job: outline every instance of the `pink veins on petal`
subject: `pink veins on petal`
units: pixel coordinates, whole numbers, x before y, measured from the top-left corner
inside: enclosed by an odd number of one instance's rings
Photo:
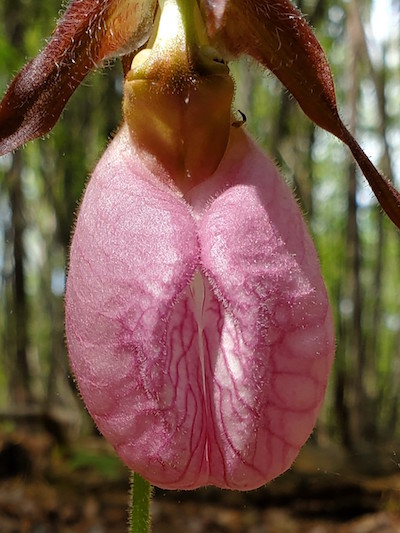
[[[241,130],[235,131],[217,173],[184,195],[149,172],[130,141],[127,126],[123,127],[104,155],[91,178],[80,210],[72,246],[66,298],[67,336],[72,365],[85,403],[102,433],[111,442],[124,462],[155,485],[171,489],[192,489],[205,485],[244,490],[256,488],[288,469],[313,428],[323,398],[334,351],[333,329],[326,292],[319,271],[318,259],[294,198],[272,164]]]

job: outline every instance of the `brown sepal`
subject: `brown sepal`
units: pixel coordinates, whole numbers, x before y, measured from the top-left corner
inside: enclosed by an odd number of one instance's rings
[[[388,216],[397,227],[400,228],[400,194],[389,180],[388,180],[381,174],[378,171],[363,151],[355,139],[348,130],[344,129],[343,134],[341,138],[344,143],[348,145],[354,157],[367,180],[381,206]]]
[[[140,0],[73,0],[66,12],[60,20],[47,45],[42,52],[22,69],[12,82],[0,105],[0,156],[17,148],[28,141],[44,135],[52,129],[71,95],[89,72],[107,58],[128,52],[139,47],[150,29],[154,11],[154,1]]]

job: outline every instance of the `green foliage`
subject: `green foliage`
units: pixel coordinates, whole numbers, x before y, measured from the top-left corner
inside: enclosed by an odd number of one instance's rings
[[[72,471],[91,471],[99,474],[102,479],[111,481],[121,478],[121,472],[124,468],[121,462],[114,453],[107,453],[101,450],[96,451],[82,448],[73,451],[67,462],[67,467]]]

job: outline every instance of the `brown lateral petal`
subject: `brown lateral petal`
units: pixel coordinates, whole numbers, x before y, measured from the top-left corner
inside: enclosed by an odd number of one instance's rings
[[[347,144],[373,191],[378,201],[383,209],[395,225],[400,229],[400,194],[390,182],[385,177],[381,175],[363,151],[352,135],[344,128],[342,140]]]
[[[249,54],[275,74],[298,101],[305,113],[318,125],[336,135],[340,133],[341,125],[336,106],[335,92],[329,65],[322,49],[302,15],[288,0],[200,0],[207,17],[207,29],[210,36],[220,42],[234,55]]]
[[[232,55],[249,54],[275,74],[297,100],[302,109],[316,124],[335,135],[347,144],[383,208],[394,223],[400,228],[400,196],[398,191],[379,173],[341,121],[337,110],[335,92],[329,64],[320,45],[306,21],[289,0],[199,0],[207,23],[208,34],[217,44],[223,45]]]
[[[143,44],[151,26],[155,7],[155,0],[73,0],[64,15],[60,20],[49,42],[42,52],[22,69],[12,82],[0,105],[0,155],[15,149],[28,141],[41,136],[50,131],[55,124],[70,97],[91,69],[100,64],[103,59],[129,52]]]

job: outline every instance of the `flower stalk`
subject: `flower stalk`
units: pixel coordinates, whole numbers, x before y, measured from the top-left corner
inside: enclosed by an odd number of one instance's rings
[[[151,492],[152,492],[149,482],[133,471],[131,474],[131,501],[130,512],[129,529],[130,533],[149,533],[151,524],[150,513]]]
[[[157,37],[154,46],[166,51],[176,49],[188,50],[198,44],[194,20],[194,13],[195,3],[184,0],[159,0],[159,4],[161,13],[161,17],[157,31]]]

